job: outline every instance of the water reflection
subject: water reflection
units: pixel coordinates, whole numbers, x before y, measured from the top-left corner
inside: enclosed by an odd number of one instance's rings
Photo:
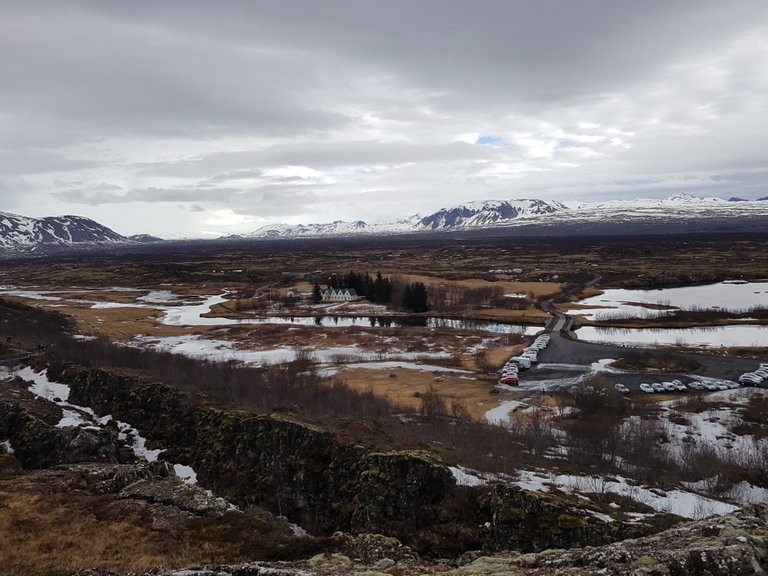
[[[768,326],[762,325],[729,325],[727,326],[713,326],[690,328],[605,328],[590,326],[585,326],[577,329],[578,340],[619,344],[701,347],[762,347],[768,345]]]
[[[239,321],[244,324],[268,324],[340,327],[360,326],[376,328],[409,327],[422,327],[448,329],[480,330],[498,333],[529,335],[539,332],[542,328],[534,326],[526,326],[478,320],[457,319],[438,317],[404,316],[364,316],[360,317],[344,316],[325,316],[303,317],[286,316],[280,317],[246,318]]]

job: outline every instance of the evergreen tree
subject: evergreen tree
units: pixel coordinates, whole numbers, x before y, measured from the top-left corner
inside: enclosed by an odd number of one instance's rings
[[[403,294],[402,305],[404,309],[412,310],[413,306],[413,293],[411,284],[410,283],[405,286]]]
[[[429,311],[427,288],[422,282],[418,282],[413,284],[412,293],[412,310],[417,313]]]
[[[312,296],[314,303],[318,303],[322,301],[322,294],[320,286],[318,283],[315,283],[313,288],[313,292]]]

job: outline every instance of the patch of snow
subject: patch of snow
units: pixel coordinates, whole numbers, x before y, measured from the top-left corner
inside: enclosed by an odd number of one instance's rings
[[[56,427],[61,428],[72,426],[86,426],[93,429],[98,429],[99,427],[91,425],[91,422],[85,420],[82,414],[77,411],[64,409],[62,418],[60,420],[56,425]]]
[[[37,373],[30,367],[26,367],[16,371],[16,374],[24,380],[31,383],[28,390],[37,396],[53,401],[58,398],[61,401],[67,401],[70,393],[70,386],[49,381],[47,377],[47,369]]]
[[[196,473],[190,466],[179,464],[174,464],[173,466],[175,474],[187,484],[192,485],[197,484],[197,477]]]
[[[510,422],[509,413],[513,410],[525,404],[524,402],[516,400],[511,400],[500,403],[500,405],[486,412],[484,416],[485,421],[491,424],[502,426],[505,424]]]
[[[449,467],[449,469],[453,475],[456,481],[456,484],[460,486],[477,486],[487,484],[487,481],[473,474],[466,471],[466,469],[459,467]]]
[[[464,373],[468,375],[471,371],[455,368],[433,365],[409,362],[393,361],[383,361],[381,362],[366,362],[354,364],[352,367],[359,368],[381,370],[387,370],[400,368],[404,369],[421,370],[431,372]]]
[[[0,447],[4,448],[5,452],[8,454],[14,454],[15,452],[11,445],[10,441],[8,440],[4,440],[6,441],[0,442]]]
[[[614,476],[610,478],[595,476],[584,476],[526,471],[521,471],[519,479],[513,483],[525,489],[548,492],[551,485],[567,493],[610,493],[620,495],[644,504],[659,512],[669,513],[688,518],[699,519],[711,516],[728,514],[738,509],[737,506],[678,489],[664,492],[630,484],[628,479]]]
[[[755,486],[745,481],[741,481],[730,489],[726,494],[727,497],[740,504],[755,503],[764,503],[768,502],[768,489],[763,487]]]

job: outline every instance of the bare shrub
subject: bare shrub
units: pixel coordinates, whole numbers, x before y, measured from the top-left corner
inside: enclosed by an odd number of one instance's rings
[[[574,401],[574,406],[585,416],[600,414],[615,416],[627,411],[627,405],[621,394],[603,377],[598,375],[580,383],[570,390]]]
[[[425,416],[432,417],[441,417],[449,415],[445,400],[436,390],[433,386],[429,386],[427,390],[419,395],[419,398],[421,402],[420,413]]]
[[[489,373],[493,371],[494,367],[486,350],[478,350],[474,355],[474,360],[478,370],[483,373]]]
[[[469,411],[464,404],[452,400],[451,405],[451,413],[453,417],[458,419],[467,421],[471,420],[471,415]]]
[[[623,466],[641,481],[652,480],[657,477],[658,472],[666,467],[665,455],[662,445],[662,440],[667,434],[666,428],[663,422],[656,418],[648,418],[632,417],[623,422],[616,432],[618,440],[618,452],[628,465]]]

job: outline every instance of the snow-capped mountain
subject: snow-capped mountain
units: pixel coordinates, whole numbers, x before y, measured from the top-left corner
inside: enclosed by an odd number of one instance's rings
[[[360,220],[350,222],[338,221],[322,224],[293,225],[281,223],[264,226],[251,233],[239,238],[251,237],[255,238],[323,236],[344,235],[379,234],[406,233],[416,231],[421,218],[418,214],[410,217],[387,223],[374,223],[370,224]]]
[[[299,237],[411,233],[431,231],[454,231],[536,224],[551,226],[576,223],[609,222],[614,224],[650,222],[659,223],[682,220],[751,217],[768,217],[768,205],[763,199],[750,201],[736,201],[713,197],[699,197],[686,194],[678,194],[662,199],[613,200],[604,202],[561,202],[535,199],[493,200],[466,203],[443,209],[424,217],[417,215],[390,223],[369,224],[360,220],[352,222],[337,221],[326,224],[295,225],[283,224],[265,226],[244,237],[250,238],[279,237]]]
[[[420,220],[420,224],[424,229],[441,230],[463,228],[485,227],[499,224],[516,219],[554,213],[567,207],[559,202],[538,200],[524,200],[506,201],[492,200],[481,202],[473,202],[442,209]]]
[[[54,217],[34,218],[8,213],[0,212],[0,249],[13,250],[31,250],[47,246],[81,246],[91,244],[99,244],[126,243],[128,239],[93,220],[83,217],[70,215]]]

